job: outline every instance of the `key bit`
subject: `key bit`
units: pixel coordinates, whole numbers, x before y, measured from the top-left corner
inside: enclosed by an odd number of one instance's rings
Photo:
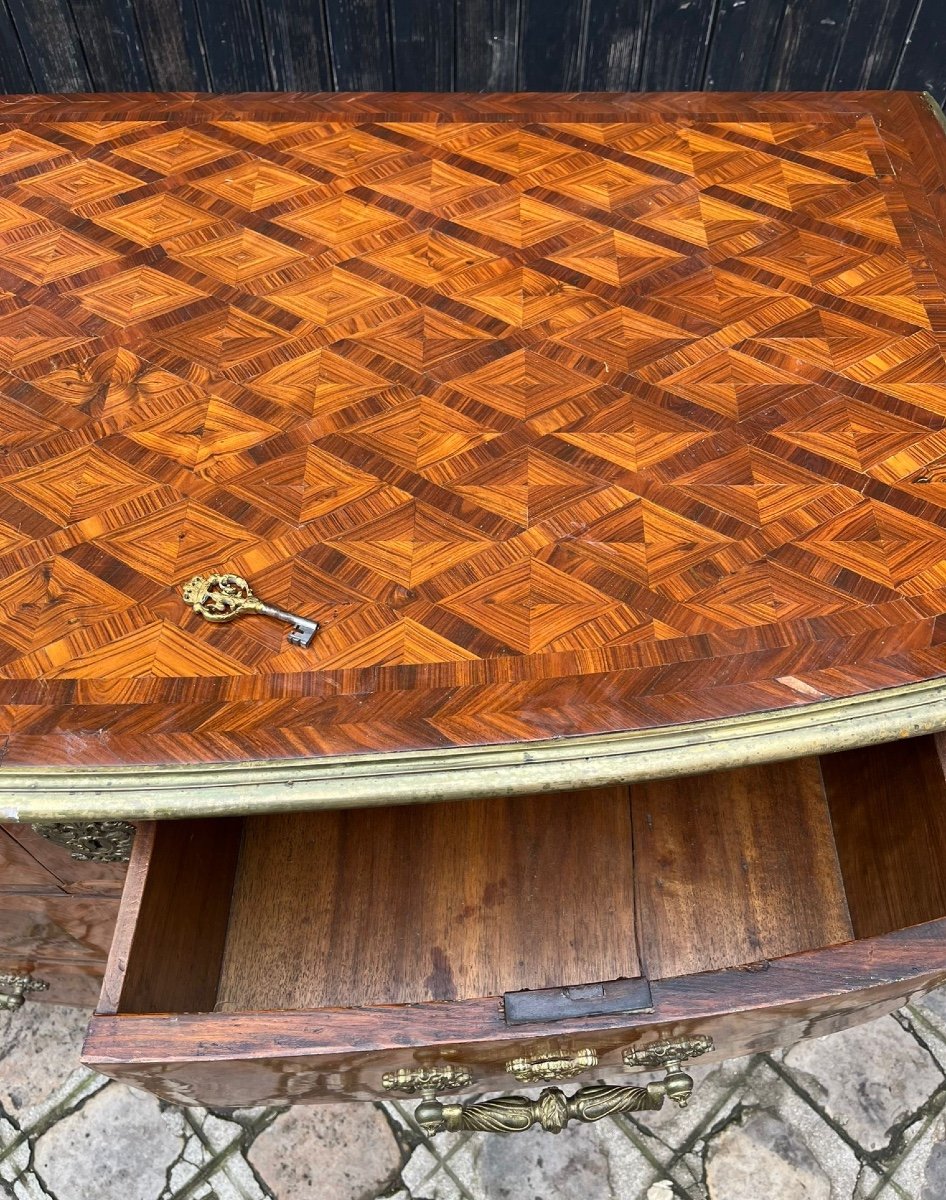
[[[226,622],[243,615],[256,614],[271,617],[292,625],[287,640],[297,646],[308,647],[319,627],[317,622],[262,602],[254,594],[248,582],[238,575],[213,573],[205,576],[195,576],[182,588],[182,598],[193,610],[211,622]]]

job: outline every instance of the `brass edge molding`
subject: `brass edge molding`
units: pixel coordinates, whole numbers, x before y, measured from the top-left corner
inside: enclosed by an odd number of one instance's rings
[[[0,767],[0,820],[41,822],[59,820],[156,819],[428,802],[610,785],[699,773],[853,748],[946,729],[946,680],[941,678],[902,687],[741,717],[590,736],[492,746],[195,766],[60,768]]]
[[[946,115],[939,103],[931,93],[925,91],[920,94],[922,99],[932,111],[933,115],[944,132],[946,134]]]

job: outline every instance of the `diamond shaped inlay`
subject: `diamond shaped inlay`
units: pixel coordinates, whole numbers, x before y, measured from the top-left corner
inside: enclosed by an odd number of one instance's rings
[[[95,222],[144,246],[152,246],[167,241],[180,235],[198,230],[216,222],[213,216],[169,193],[163,193],[94,216]]]
[[[301,257],[300,253],[272,239],[247,229],[237,233],[210,241],[188,250],[173,250],[173,256],[202,272],[233,286],[251,280],[260,275],[276,271]]]
[[[204,298],[206,294],[166,274],[147,267],[139,267],[82,289],[75,294],[83,305],[108,320],[120,325],[146,320]]]
[[[69,207],[92,203],[142,187],[141,181],[104,163],[93,161],[72,163],[22,183],[23,188],[48,196]]]
[[[207,568],[207,564],[226,563],[253,546],[259,539],[243,527],[202,505],[191,501],[181,501],[151,514],[130,527],[96,537],[96,544],[146,576],[164,584],[180,582]]]
[[[0,263],[19,276],[35,284],[45,284],[116,261],[118,256],[112,252],[64,229],[55,229],[0,249]]]
[[[88,446],[56,459],[54,464],[42,464],[0,480],[1,487],[60,525],[65,526],[97,514],[120,502],[131,499],[157,487],[156,482],[97,446]]]

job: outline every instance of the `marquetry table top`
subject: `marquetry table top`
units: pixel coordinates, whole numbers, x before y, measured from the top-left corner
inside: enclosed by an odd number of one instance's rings
[[[399,762],[422,773],[427,750],[453,756],[474,791],[475,747],[515,746],[521,762],[563,752],[559,738],[590,738],[586,761],[647,744],[656,755],[676,738],[703,748],[741,727],[758,740],[788,727],[830,730],[855,713],[859,739],[946,725],[946,147],[932,104],[915,94],[864,95],[37,97],[0,99],[0,705],[4,787],[54,786],[36,768],[68,768],[121,784],[121,768],[307,761],[311,765]],[[181,584],[211,568],[245,576],[262,599],[321,623],[308,649],[286,643],[286,626],[258,616],[212,626],[181,603]]]

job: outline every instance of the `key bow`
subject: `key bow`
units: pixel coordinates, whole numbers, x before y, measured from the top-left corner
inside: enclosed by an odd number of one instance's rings
[[[295,645],[305,647],[309,645],[319,626],[316,622],[262,602],[254,594],[247,580],[233,573],[212,573],[193,577],[182,589],[182,598],[195,612],[212,622],[226,622],[242,615],[257,614],[271,617],[293,625],[287,639]]]

